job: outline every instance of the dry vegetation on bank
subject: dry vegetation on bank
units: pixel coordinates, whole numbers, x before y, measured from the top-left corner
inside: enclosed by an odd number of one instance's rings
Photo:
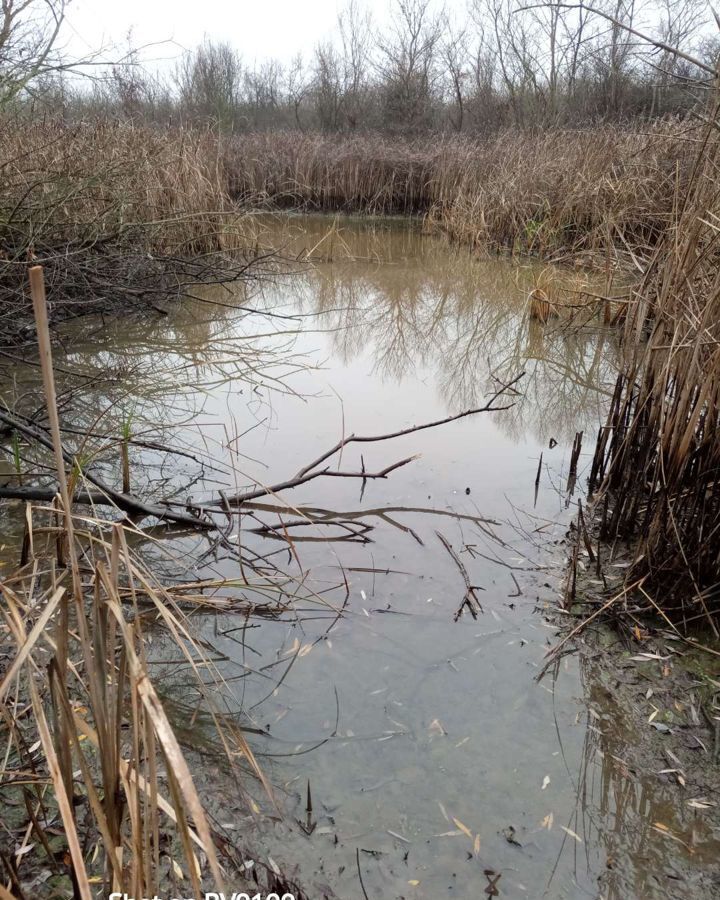
[[[428,226],[481,253],[507,249],[553,258],[573,257],[581,262],[634,268],[650,254],[672,219],[675,197],[686,189],[694,137],[686,124],[664,123],[633,129],[610,125],[579,131],[524,132],[512,129],[482,141],[458,137],[389,140],[379,135],[344,138],[286,132],[225,137],[208,130],[165,128],[122,122],[69,125],[51,118],[40,122],[6,121],[0,136],[0,338],[7,344],[23,342],[30,320],[24,273],[29,261],[43,263],[53,292],[53,320],[95,312],[154,306],[192,282],[262,275],[270,261],[257,258],[257,236],[249,210],[264,207],[386,215],[423,215]]]
[[[142,309],[176,293],[181,284],[248,276],[259,272],[243,212],[229,199],[217,141],[208,131],[156,130],[127,123],[66,124],[56,120],[29,122],[5,120],[0,128],[0,341],[17,344],[31,320],[25,273],[29,262],[43,263],[52,289],[53,320],[95,312],[110,312],[134,307]]]
[[[637,585],[640,600],[651,612],[679,613],[686,626],[696,626],[701,619],[718,636],[717,619],[720,609],[720,440],[720,183],[720,144],[716,126],[720,109],[715,106],[704,129],[698,132],[695,151],[689,161],[690,182],[678,196],[671,226],[664,233],[634,295],[624,330],[625,358],[606,426],[600,431],[589,490],[600,489],[596,503],[602,536],[606,541],[630,540],[632,562],[627,583]]]
[[[631,253],[647,256],[671,222],[676,193],[682,193],[689,178],[688,160],[696,141],[694,130],[682,122],[664,122],[640,127],[601,126],[580,130],[521,131],[513,128],[482,140],[455,137],[389,140],[379,135],[344,138],[292,133],[245,135],[228,140],[226,164],[232,196],[262,200],[276,207],[391,215],[425,215],[429,225],[480,251],[507,248],[544,255],[609,252],[632,264]]]

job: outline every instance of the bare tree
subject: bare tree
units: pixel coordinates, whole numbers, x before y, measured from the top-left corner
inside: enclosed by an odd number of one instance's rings
[[[269,59],[251,69],[244,72],[243,82],[244,90],[244,100],[249,121],[252,126],[258,128],[268,127],[278,120],[281,101],[282,86],[285,76],[281,65],[277,60]]]
[[[176,73],[181,104],[186,112],[194,119],[207,121],[222,131],[234,128],[240,99],[243,74],[242,62],[236,51],[228,43],[216,43],[206,40],[181,60]]]
[[[302,56],[299,52],[293,58],[287,70],[285,77],[285,89],[287,102],[292,113],[293,122],[298,129],[303,130],[300,112],[304,101],[311,88],[310,80],[306,72]]]
[[[34,82],[62,69],[64,64],[57,50],[57,40],[65,17],[66,0],[2,0],[0,7],[0,107],[17,97],[24,91],[30,89]]]
[[[448,84],[452,104],[450,118],[454,130],[459,132],[463,130],[465,115],[465,106],[467,86],[470,79],[471,63],[469,52],[467,31],[466,27],[457,27],[447,16],[444,21],[443,34],[440,46],[440,56]]]
[[[383,101],[385,122],[395,128],[411,131],[416,131],[430,125],[437,77],[437,52],[442,32],[441,14],[434,12],[430,0],[395,0],[392,21],[386,33],[380,33],[377,38],[379,58],[377,66],[382,82]]]
[[[343,76],[343,111],[348,128],[352,131],[356,130],[364,114],[369,86],[369,73],[372,44],[372,19],[370,14],[360,6],[358,0],[350,0],[338,18],[338,27],[342,48]]]
[[[669,48],[654,53],[658,63],[652,62],[657,74],[654,86],[651,114],[664,113],[669,95],[677,93],[678,76],[689,76],[689,82],[694,81],[687,70],[687,63],[669,49],[674,48],[682,50],[694,50],[693,43],[698,40],[708,20],[708,7],[705,0],[659,0],[659,18],[658,37]],[[678,100],[681,104],[684,97],[678,96]]]
[[[320,127],[325,131],[336,131],[340,129],[342,108],[344,99],[343,80],[343,62],[335,46],[329,42],[317,44],[315,49],[314,86],[315,108]]]

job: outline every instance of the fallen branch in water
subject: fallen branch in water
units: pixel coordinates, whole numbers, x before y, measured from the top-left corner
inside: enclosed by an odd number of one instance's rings
[[[221,508],[225,509],[229,506],[239,506],[249,501],[295,487],[321,476],[372,479],[385,478],[389,473],[414,460],[418,456],[412,456],[389,466],[377,473],[359,472],[345,472],[328,468],[316,469],[323,463],[352,443],[365,443],[386,441],[450,423],[478,413],[500,411],[512,408],[515,404],[495,405],[496,401],[523,378],[525,373],[521,372],[513,379],[499,388],[484,406],[472,409],[438,420],[409,427],[395,432],[377,435],[365,436],[352,434],[343,439],[312,462],[304,467],[291,479],[269,486],[262,486],[229,496],[224,494],[221,498],[202,504],[203,508]]]
[[[471,584],[470,578],[467,569],[447,539],[441,532],[436,530],[436,534],[439,539],[456,565],[462,576],[465,583],[466,590],[461,603],[453,619],[457,622],[461,616],[466,605],[473,619],[477,619],[477,611],[484,612],[482,605],[476,593],[479,590],[486,590],[481,586]],[[473,605],[473,600],[477,608]]]
[[[394,463],[375,473],[364,471],[359,472],[332,470],[328,467],[314,472],[310,472],[276,484],[272,486],[262,487],[232,496],[223,495],[219,500],[214,500],[204,504],[198,504],[202,508],[213,508],[231,506],[237,506],[252,500],[298,486],[321,476],[363,479],[384,479],[392,472],[419,458],[417,454]]]
[[[220,510],[227,514],[231,509],[260,498],[294,488],[320,477],[353,478],[363,480],[385,479],[388,475],[418,458],[414,455],[395,462],[376,472],[331,469],[329,465],[317,468],[351,443],[382,442],[440,426],[480,413],[507,410],[515,403],[498,405],[497,400],[512,389],[525,376],[522,372],[495,392],[485,405],[437,420],[413,426],[391,433],[366,436],[352,434],[340,441],[289,479],[267,486],[263,485],[229,496],[223,492],[219,498],[191,505],[198,515],[189,513],[190,505],[164,499],[151,504],[129,493],[116,490],[90,472],[83,472],[83,477],[98,490],[88,488],[76,490],[74,502],[112,506],[130,515],[144,517],[152,516],[164,521],[185,525],[197,529],[212,529],[216,527],[211,518],[200,515]],[[52,451],[52,442],[45,430],[7,410],[0,409],[0,421],[26,438]],[[0,499],[13,499],[51,502],[56,493],[53,487],[5,486],[0,489]],[[74,465],[76,457],[63,445],[63,457],[68,465]],[[186,512],[180,511],[184,505]]]
[[[96,476],[88,472],[83,472],[83,477],[97,488],[98,492],[88,494],[88,500],[98,493],[104,500],[105,505],[112,505],[128,514],[142,517],[153,516],[163,520],[199,528],[213,527],[211,522],[201,520],[187,513],[176,512],[162,503],[149,503],[141,500],[133,495],[115,490]],[[0,422],[4,423],[28,439],[36,442],[49,450],[53,449],[52,441],[45,431],[38,427],[26,423],[8,411],[0,409]],[[51,489],[18,488],[3,488],[4,492],[1,496],[20,499],[51,500],[57,492]],[[75,459],[72,453],[63,445],[62,454],[65,462],[71,466],[75,464]],[[32,496],[23,492],[45,490],[42,496]],[[103,502],[99,498],[91,502]]]

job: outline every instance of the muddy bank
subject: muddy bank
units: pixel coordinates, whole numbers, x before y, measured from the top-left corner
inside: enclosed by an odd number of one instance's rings
[[[716,898],[720,890],[720,715],[717,702],[720,691],[720,652],[716,642],[702,649],[669,628],[659,630],[656,624],[639,620],[629,627],[612,628],[600,620],[589,625],[572,645],[580,659],[589,712],[585,758],[599,780],[600,812],[607,817],[606,828],[597,831],[606,853],[605,867],[598,879],[602,898],[672,898],[681,897]],[[577,604],[571,609],[573,625],[592,614],[612,595],[612,588],[600,594],[599,582],[586,571],[577,578]],[[621,567],[607,580],[619,582]],[[561,636],[568,633],[567,614]],[[708,635],[698,637],[706,645]]]

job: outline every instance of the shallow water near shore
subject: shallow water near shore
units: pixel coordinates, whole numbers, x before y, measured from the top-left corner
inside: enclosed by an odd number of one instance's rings
[[[169,461],[157,446],[137,449],[131,465],[137,477],[198,505],[218,492],[284,481],[346,436],[391,433],[481,406],[501,385],[525,373],[500,412],[484,412],[385,442],[346,446],[341,469],[370,474],[411,456],[419,457],[379,480],[326,476],[259,502],[244,514],[243,546],[286,567],[298,598],[291,613],[258,619],[230,614],[194,619],[226,682],[223,700],[230,713],[242,708],[252,747],[275,790],[283,821],[257,793],[255,802],[275,818],[249,818],[228,784],[217,797],[213,760],[194,772],[220,825],[239,846],[246,842],[295,876],[314,900],[326,887],[340,898],[625,897],[671,897],[657,871],[686,851],[647,826],[658,817],[680,831],[683,813],[646,785],[639,800],[626,801],[631,775],[619,775],[602,752],[601,730],[614,727],[611,716],[586,694],[576,659],[565,657],[554,678],[537,679],[557,632],[551,615],[564,589],[563,540],[575,503],[566,490],[573,439],[581,430],[592,447],[615,378],[613,334],[594,326],[575,331],[558,322],[546,328],[528,319],[525,300],[537,267],[504,259],[478,260],[407,224],[283,217],[269,224],[263,238],[300,261],[246,301],[267,316],[240,314],[232,288],[201,292],[156,321],[98,322],[65,329],[67,353],[57,363],[87,373],[85,384],[68,405],[78,427],[131,415],[135,434],[181,447],[187,456]],[[193,535],[147,547],[177,577],[242,579],[237,564]],[[183,692],[183,669],[159,653],[157,667],[160,684],[182,718],[197,699]],[[32,387],[37,375],[22,368],[15,372],[17,394]],[[468,610],[466,575],[483,609]],[[110,366],[113,381],[94,382],[92,372]],[[342,513],[330,529],[323,520],[329,510]],[[202,735],[189,730],[188,743],[198,749]],[[239,586],[238,596],[269,597]]]

